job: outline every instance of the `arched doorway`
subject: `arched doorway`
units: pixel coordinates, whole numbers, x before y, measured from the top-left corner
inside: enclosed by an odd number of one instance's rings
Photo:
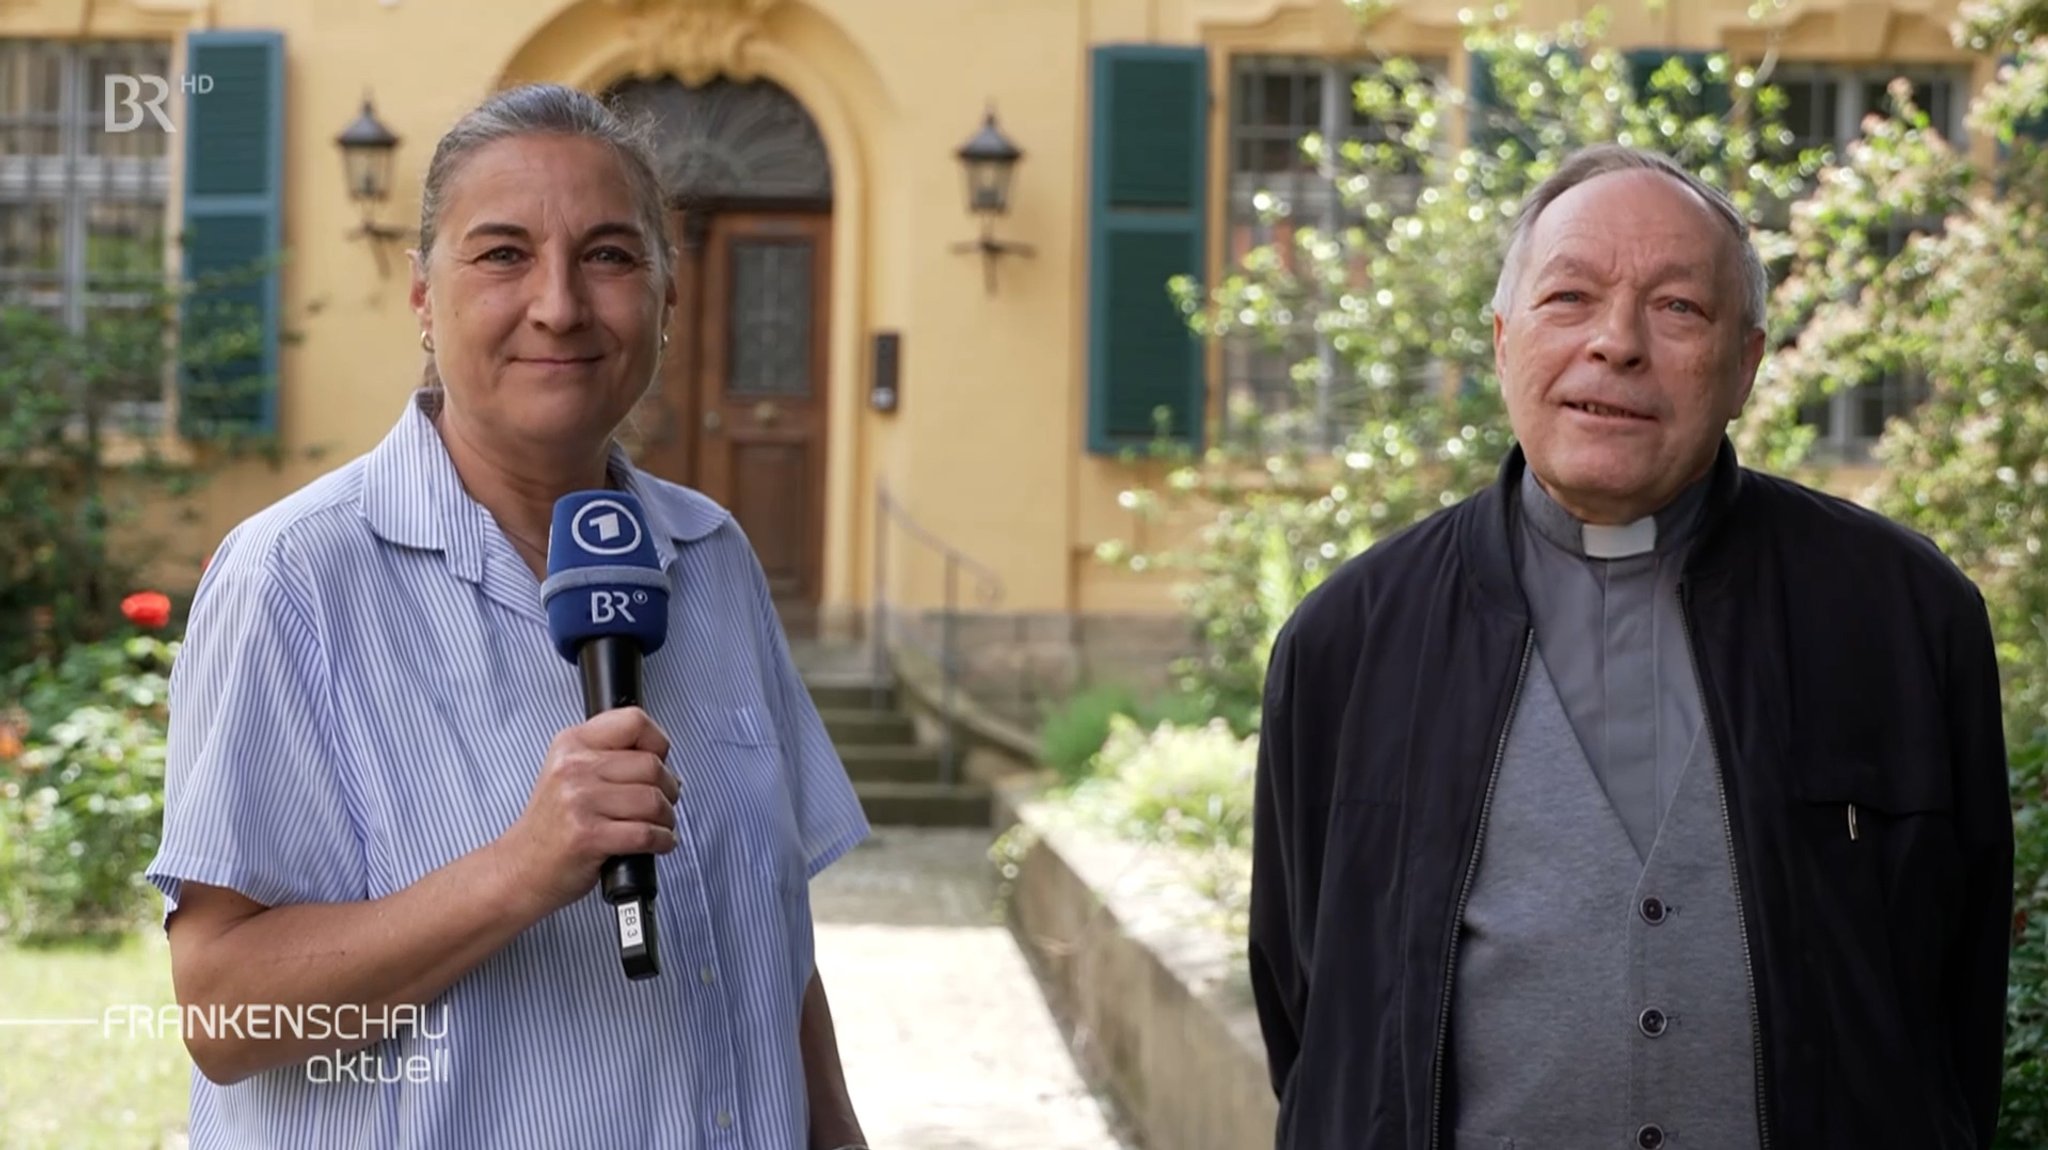
[[[636,459],[649,471],[700,490],[734,512],[758,554],[786,626],[795,635],[814,631],[822,576],[826,464],[832,180],[829,158],[816,124],[793,95],[770,81],[717,79],[695,88],[666,77],[621,81],[606,94],[623,112],[651,116],[670,205],[671,239],[678,251],[678,302],[661,380],[642,409]]]

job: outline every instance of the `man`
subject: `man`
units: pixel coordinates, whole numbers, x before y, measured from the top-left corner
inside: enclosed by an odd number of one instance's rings
[[[1516,221],[1494,303],[1497,367],[1517,442],[1493,486],[1356,557],[1304,602],[1277,642],[1268,676],[1258,779],[1249,963],[1287,1150],[1756,1150],[1776,1146],[1982,1150],[1991,1144],[1999,1098],[2013,851],[1994,649],[1981,596],[1930,543],[1846,502],[1739,467],[1725,431],[1747,399],[1764,350],[1765,273],[1741,217],[1723,196],[1662,156],[1608,145],[1577,153],[1534,193]]]

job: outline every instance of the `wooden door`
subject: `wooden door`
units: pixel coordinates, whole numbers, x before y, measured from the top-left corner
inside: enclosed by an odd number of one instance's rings
[[[637,467],[684,486],[698,487],[698,429],[700,425],[697,383],[701,363],[704,253],[710,216],[702,211],[673,210],[669,217],[669,242],[679,253],[675,271],[678,297],[656,381],[633,414],[622,436]]]
[[[679,209],[670,214],[670,241],[678,250],[678,299],[659,378],[634,415],[628,443],[637,464],[655,475],[696,488],[734,513],[759,557],[787,631],[811,632],[822,575],[830,215],[815,211],[764,212]]]
[[[820,589],[823,533],[830,217],[821,213],[729,212],[710,218],[703,247],[698,355],[697,486],[733,512],[748,535],[789,629],[808,632]]]

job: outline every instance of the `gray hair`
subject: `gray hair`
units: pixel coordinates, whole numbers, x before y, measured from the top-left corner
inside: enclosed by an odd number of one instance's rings
[[[1729,197],[1663,153],[1615,144],[1599,144],[1574,152],[1524,200],[1513,224],[1491,306],[1497,316],[1505,313],[1520,270],[1527,238],[1543,211],[1568,190],[1605,174],[1632,170],[1652,171],[1666,175],[1692,190],[1729,229],[1739,247],[1744,294],[1742,317],[1748,330],[1764,329],[1769,288],[1768,272],[1752,240],[1748,223]]]
[[[507,139],[539,135],[592,139],[608,146],[618,159],[648,244],[658,283],[664,292],[674,273],[667,236],[667,202],[650,139],[651,120],[628,121],[596,97],[575,88],[552,84],[530,84],[498,92],[466,114],[442,136],[431,159],[422,189],[419,249],[423,266],[432,258],[439,219],[450,184],[474,154],[490,144]]]

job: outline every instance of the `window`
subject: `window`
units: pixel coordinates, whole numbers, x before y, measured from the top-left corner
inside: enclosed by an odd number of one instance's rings
[[[1269,243],[1290,250],[1295,227],[1309,227],[1328,233],[1359,221],[1342,201],[1333,173],[1319,168],[1302,150],[1303,138],[1315,133],[1336,148],[1346,141],[1373,143],[1393,141],[1402,126],[1376,122],[1358,110],[1353,85],[1374,74],[1376,65],[1370,60],[1285,56],[1237,56],[1231,62],[1224,269],[1238,268],[1247,254]],[[1339,445],[1356,422],[1355,404],[1347,401],[1340,362],[1327,341],[1308,331],[1305,317],[1302,330],[1275,347],[1262,336],[1237,333],[1223,343],[1222,441],[1232,447],[1271,448],[1286,443],[1323,451]],[[1270,197],[1285,209],[1272,222],[1262,218],[1261,200]]]
[[[171,136],[149,123],[124,134],[102,130],[108,74],[170,74],[170,46],[163,42],[67,41],[0,39],[0,307],[28,307],[80,333],[134,319],[148,288],[163,281]],[[137,370],[132,378],[112,384],[117,415],[154,422],[162,417],[165,381],[153,371]]]
[[[1963,146],[1963,120],[1969,93],[1967,74],[1958,68],[1864,69],[1794,65],[1782,68],[1767,80],[1786,94],[1785,124],[1794,133],[1796,149],[1830,148],[1839,159],[1842,147],[1858,137],[1865,117],[1891,113],[1888,86],[1900,75],[1912,82],[1914,103],[1928,115],[1932,127],[1959,148]],[[1914,373],[1895,373],[1841,392],[1802,411],[1802,421],[1819,429],[1817,445],[1828,454],[1844,461],[1867,461],[1888,420],[1908,412],[1928,396],[1927,380]],[[1872,238],[1887,255],[1901,251],[1912,233],[1939,227],[1940,220],[1895,218],[1882,236]],[[1782,216],[1772,225],[1783,226]]]

